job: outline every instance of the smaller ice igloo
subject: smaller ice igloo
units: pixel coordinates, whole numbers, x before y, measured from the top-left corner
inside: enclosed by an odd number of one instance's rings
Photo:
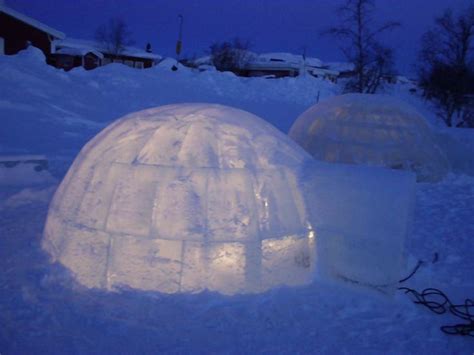
[[[418,181],[436,181],[445,176],[449,168],[448,161],[438,146],[429,126],[424,119],[413,107],[393,97],[382,95],[354,94],[347,94],[330,98],[315,105],[299,116],[291,128],[289,135],[306,150],[317,159],[322,161],[378,166],[412,171],[416,173]]]
[[[312,276],[313,258],[311,245],[314,234],[307,219],[307,212],[298,176],[301,167],[312,158],[290,139],[266,122],[247,112],[219,105],[203,104],[179,104],[159,107],[131,114],[110,125],[89,142],[81,151],[57,191],[51,204],[44,233],[43,246],[53,257],[72,271],[78,282],[88,287],[114,289],[121,286],[169,293],[214,290],[226,294],[261,291],[277,285],[296,285],[309,282]]]

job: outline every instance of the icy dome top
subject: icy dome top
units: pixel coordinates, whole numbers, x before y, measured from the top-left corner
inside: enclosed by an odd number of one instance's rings
[[[419,181],[437,181],[447,173],[449,166],[446,158],[437,145],[431,129],[422,116],[412,107],[406,103],[391,96],[360,94],[347,94],[339,96],[332,97],[313,106],[299,116],[291,128],[289,135],[317,159],[332,162],[363,164],[415,171]]]
[[[281,284],[300,284],[308,281],[313,263],[308,242],[312,234],[299,178],[299,168],[312,158],[287,137],[267,123],[252,114],[225,106],[204,104],[181,104],[150,109],[129,115],[107,127],[84,147],[57,191],[50,207],[43,243],[46,250],[74,273],[78,281],[88,287],[112,289],[124,285],[128,287],[165,292],[192,292],[207,289],[228,293],[260,291]]]
[[[278,166],[297,165],[309,158],[305,152],[271,125],[249,113],[236,109],[219,105],[197,104],[183,104],[179,105],[170,105],[143,111],[127,116],[113,124],[105,130],[84,149],[89,151],[89,156],[103,161],[176,167],[201,168],[217,168],[221,169],[236,168],[261,169],[274,168]]]

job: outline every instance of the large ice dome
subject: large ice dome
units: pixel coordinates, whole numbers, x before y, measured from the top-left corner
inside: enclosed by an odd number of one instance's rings
[[[449,166],[446,158],[437,144],[430,127],[420,113],[408,104],[393,97],[382,95],[354,94],[347,94],[330,98],[313,106],[299,116],[291,128],[289,135],[306,150],[317,159],[323,161],[377,166],[414,171],[419,181],[436,181],[442,178],[448,172]]]
[[[314,235],[310,225],[299,178],[299,170],[311,157],[287,137],[265,121],[247,112],[219,105],[203,104],[179,104],[159,107],[131,114],[110,125],[89,142],[81,151],[58,189],[50,206],[42,247],[71,271],[79,283],[91,288],[113,289],[124,286],[142,290],[152,290],[169,293],[214,290],[227,294],[262,291],[276,285],[297,285],[310,281],[314,262],[311,246]]]

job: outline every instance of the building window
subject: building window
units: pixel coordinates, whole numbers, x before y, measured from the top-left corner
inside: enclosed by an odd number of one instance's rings
[[[134,66],[134,62],[130,60],[125,60],[124,63],[126,65],[133,68]]]
[[[135,62],[135,68],[143,69],[144,67],[144,63],[142,62]]]
[[[71,56],[66,55],[62,55],[60,56],[59,56],[57,61],[58,61],[59,66],[63,68],[68,69],[72,68],[74,63],[73,62],[74,58]]]

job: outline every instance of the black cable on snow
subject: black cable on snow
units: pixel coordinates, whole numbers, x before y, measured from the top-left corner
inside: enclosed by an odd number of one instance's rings
[[[449,298],[441,290],[434,288],[427,288],[420,293],[416,290],[405,287],[400,287],[399,290],[405,291],[405,294],[412,294],[415,298],[414,303],[423,305],[436,314],[443,314],[448,312],[460,319],[467,321],[467,323],[462,323],[451,325],[445,325],[440,327],[441,331],[450,335],[461,335],[474,337],[474,300],[467,298],[463,304],[453,304]]]
[[[406,287],[398,287],[399,290],[405,291],[405,294],[409,294],[415,297],[414,303],[422,305],[426,307],[436,314],[443,314],[449,312],[456,317],[468,322],[450,325],[445,325],[440,327],[441,331],[449,335],[458,335],[474,337],[474,303],[473,299],[467,298],[464,302],[464,304],[453,304],[446,294],[440,290],[435,288],[426,288],[421,293],[413,289]],[[406,277],[399,281],[399,283],[403,283],[415,275],[415,274],[424,262],[420,259],[412,272]],[[433,261],[434,264],[438,259],[438,255],[436,252]]]
[[[406,277],[399,281],[399,283],[402,283],[406,281],[412,277],[417,272],[419,268],[424,262],[421,260],[419,260],[417,264],[411,273]]]

